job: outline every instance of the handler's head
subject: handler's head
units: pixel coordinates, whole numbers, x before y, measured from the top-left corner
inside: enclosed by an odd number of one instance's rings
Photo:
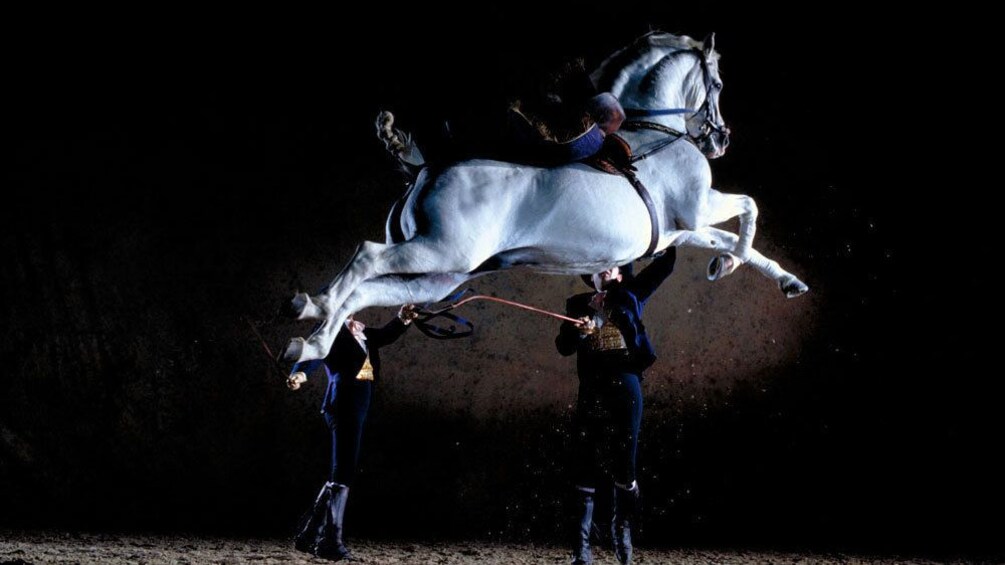
[[[621,282],[626,278],[631,278],[633,270],[631,262],[620,266],[615,266],[608,269],[592,275],[582,275],[581,278],[587,285],[599,290],[605,289],[615,282]]]

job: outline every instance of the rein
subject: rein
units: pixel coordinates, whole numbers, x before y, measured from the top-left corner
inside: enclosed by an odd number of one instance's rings
[[[698,111],[687,108],[653,109],[647,109],[627,108],[625,111],[627,117],[648,117],[694,113]]]
[[[661,151],[682,138],[690,139],[686,134],[654,122],[642,121],[630,121],[622,125],[622,129],[630,131],[636,131],[640,129],[644,129],[656,131],[667,134],[669,137],[662,140],[645,152],[633,155],[629,162],[634,163],[645,159]]]
[[[434,310],[422,309],[417,312],[420,317],[414,322],[419,330],[429,337],[436,339],[453,339],[466,337],[472,334],[474,330],[474,324],[464,318],[450,313],[450,311],[470,302],[478,300],[484,300],[498,303],[522,309],[572,323],[579,323],[577,319],[522,303],[492,296],[476,294],[463,299],[456,300],[472,289],[465,289],[447,298],[446,301],[455,301],[443,307]],[[462,325],[467,326],[468,330],[458,331],[456,324],[444,327],[430,323],[431,319],[442,317]]]

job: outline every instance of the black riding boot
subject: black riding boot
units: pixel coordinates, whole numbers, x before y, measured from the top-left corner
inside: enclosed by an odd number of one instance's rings
[[[343,524],[345,508],[349,490],[348,486],[337,483],[329,483],[331,487],[331,494],[328,506],[328,521],[322,538],[317,544],[315,555],[324,559],[335,561],[347,560],[354,561],[352,554],[343,543]]]
[[[614,551],[619,563],[625,565],[630,564],[633,550],[631,529],[640,509],[640,493],[637,483],[633,482],[628,489],[615,485],[614,490],[614,498],[611,529]]]
[[[577,520],[573,548],[573,565],[591,565],[593,562],[590,542],[592,526],[592,519],[594,507],[594,490],[583,487],[577,487],[574,508]]]
[[[320,491],[311,510],[302,518],[298,532],[295,538],[295,549],[307,553],[314,554],[319,541],[323,538],[326,526],[329,520],[329,505],[332,483],[326,483]]]

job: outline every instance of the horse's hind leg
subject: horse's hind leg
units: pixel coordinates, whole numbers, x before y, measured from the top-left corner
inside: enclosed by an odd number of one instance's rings
[[[336,318],[349,315],[369,307],[381,307],[437,302],[445,298],[458,287],[477,276],[469,273],[438,273],[411,277],[396,275],[386,275],[369,280],[358,287],[335,314]]]
[[[334,279],[319,294],[312,296],[306,293],[297,293],[285,307],[284,311],[289,317],[299,320],[316,320],[327,319],[333,310],[333,293],[339,288],[348,284],[359,285],[358,279],[365,280],[370,264],[381,250],[390,245],[367,241],[363,241],[357,248],[353,256]]]
[[[297,319],[329,319],[355,289],[365,281],[379,276],[391,274],[465,273],[472,271],[493,253],[480,253],[470,245],[445,245],[423,238],[396,244],[382,244],[368,241],[361,244],[353,258],[325,291],[314,297],[299,295],[294,299],[293,306],[304,305],[301,309],[292,312]]]
[[[399,244],[382,244],[367,242],[361,244],[355,256],[325,292],[308,299],[307,303],[317,310],[311,311],[323,320],[308,342],[291,340],[282,356],[285,361],[291,362],[321,358],[326,355],[342,322],[353,310],[343,309],[343,303],[362,284],[369,280],[386,275],[407,275],[448,274],[455,277],[457,273],[469,273],[477,268],[491,253],[479,253],[473,245],[442,245],[426,239],[415,239]],[[307,308],[298,317],[307,318]]]
[[[308,339],[295,338],[290,341],[282,355],[283,361],[293,363],[323,358],[327,356],[338,332],[349,315],[368,307],[379,306],[396,306],[401,304],[431,302],[441,300],[457,287],[475,276],[467,273],[443,273],[411,277],[396,275],[387,275],[374,278],[360,284],[337,311],[333,311],[333,316],[319,325]]]
[[[808,286],[796,277],[782,268],[777,262],[766,257],[756,249],[750,248],[748,258],[748,262],[760,273],[778,283],[780,289],[790,298],[800,295],[808,291]],[[721,251],[727,251],[735,248],[738,244],[739,238],[736,234],[717,228],[706,227],[699,230],[690,231],[678,240],[677,244]],[[716,280],[712,272],[712,265],[710,265],[708,276],[710,280]]]

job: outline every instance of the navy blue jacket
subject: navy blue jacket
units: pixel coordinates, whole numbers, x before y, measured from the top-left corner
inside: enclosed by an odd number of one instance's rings
[[[639,374],[654,363],[656,356],[642,320],[642,313],[645,305],[655,290],[673,271],[676,259],[676,247],[671,246],[637,275],[608,285],[605,302],[612,306],[612,318],[622,332],[628,349],[628,359],[626,369]],[[577,363],[581,375],[587,374],[591,367],[591,352],[582,334],[574,324],[565,321],[556,340],[556,347],[563,357],[579,352]],[[574,317],[591,316],[595,313],[589,304],[595,293],[585,293],[571,296],[566,303],[567,316]]]
[[[355,378],[364,364],[367,354],[344,325],[337,335],[329,354],[324,360],[316,360],[297,364],[291,372],[302,371],[308,375],[323,363],[329,379],[329,384],[322,406],[322,410],[334,409],[335,387],[340,378]],[[379,381],[381,365],[379,350],[382,346],[392,343],[407,331],[408,327],[396,317],[381,328],[365,327],[364,333],[371,363],[374,373],[374,382]]]

